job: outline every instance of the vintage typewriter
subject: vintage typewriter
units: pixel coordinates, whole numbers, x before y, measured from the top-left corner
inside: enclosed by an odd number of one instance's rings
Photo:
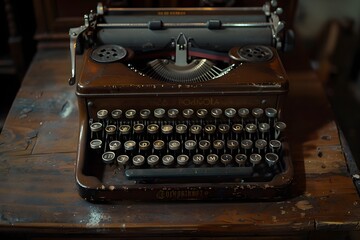
[[[288,79],[276,50],[284,48],[284,23],[278,19],[279,10],[269,3],[258,7],[214,8],[164,8],[160,9],[140,8],[111,8],[98,4],[97,11],[84,15],[84,25],[70,30],[70,46],[72,73],[69,84],[76,84],[80,118],[80,131],[76,169],[76,179],[81,197],[90,201],[134,199],[140,200],[274,200],[286,197],[293,177],[293,169],[284,132],[287,125],[281,120],[283,102],[288,89]],[[82,69],[76,80],[75,56],[77,52],[83,53]]]

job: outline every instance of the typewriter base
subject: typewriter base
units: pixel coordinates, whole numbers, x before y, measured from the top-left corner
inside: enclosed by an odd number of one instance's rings
[[[115,166],[104,169],[104,178],[100,180],[95,176],[77,175],[80,196],[87,200],[92,202],[105,201],[129,200],[144,201],[160,200],[171,201],[175,200],[179,201],[184,200],[217,200],[221,201],[238,200],[242,201],[253,200],[270,200],[272,201],[284,199],[289,195],[289,188],[291,183],[291,179],[287,179],[283,176],[280,176],[282,184],[276,184],[278,178],[271,181],[258,183],[250,182],[244,183],[240,182],[226,183],[184,183],[140,184],[125,179],[122,174]],[[83,180],[88,183],[93,181],[94,185],[84,185]]]
[[[291,185],[293,177],[293,169],[287,144],[285,143],[283,161],[284,171],[280,174],[276,175],[272,180],[259,182],[246,182],[242,181],[232,182],[194,182],[190,183],[186,182],[168,183],[163,182],[159,183],[139,183],[126,179],[124,171],[116,165],[106,165],[99,161],[95,161],[90,155],[88,151],[82,151],[78,153],[76,171],[76,179],[79,189],[80,196],[87,200],[92,202],[105,201],[132,200],[141,201],[156,201],[160,200],[167,201],[198,200],[239,200],[237,201],[262,200],[274,201],[288,197],[290,193],[289,188]],[[80,133],[80,144],[87,144],[87,135],[87,123],[83,122]],[[86,149],[85,145],[78,149]]]

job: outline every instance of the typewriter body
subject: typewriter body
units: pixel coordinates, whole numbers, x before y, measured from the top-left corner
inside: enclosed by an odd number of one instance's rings
[[[69,82],[76,85],[80,116],[80,131],[76,169],[76,179],[81,197],[91,201],[132,199],[137,200],[275,200],[286,196],[293,177],[293,170],[284,132],[286,125],[282,120],[282,104],[288,89],[288,79],[277,52],[283,45],[283,24],[270,3],[260,7],[234,8],[177,8],[155,9],[107,8],[99,3],[96,11],[84,16],[84,25],[70,30],[70,47],[72,62],[72,75]],[[83,64],[76,81],[75,51],[83,51]]]

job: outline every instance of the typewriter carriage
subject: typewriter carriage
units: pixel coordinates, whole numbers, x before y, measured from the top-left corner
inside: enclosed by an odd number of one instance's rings
[[[75,82],[76,68],[75,55],[77,51],[81,53],[84,48],[105,45],[117,45],[138,52],[141,57],[144,53],[153,52],[157,53],[176,48],[176,66],[180,64],[178,52],[183,54],[187,51],[178,51],[179,40],[184,38],[188,46],[194,49],[208,50],[226,54],[232,47],[242,47],[248,45],[256,45],[273,46],[279,49],[289,49],[292,42],[287,40],[291,30],[284,31],[285,23],[279,19],[278,14],[282,12],[281,8],[275,9],[277,4],[275,0],[272,4],[266,3],[261,7],[231,8],[164,8],[160,10],[152,9],[144,9],[108,8],[99,3],[97,13],[91,12],[84,16],[84,25],[70,29],[70,48],[72,73],[69,82],[72,86]]]

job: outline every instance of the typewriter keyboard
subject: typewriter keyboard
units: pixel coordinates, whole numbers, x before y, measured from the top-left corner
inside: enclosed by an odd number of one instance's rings
[[[278,173],[282,172],[284,167],[282,161],[284,153],[283,133],[287,125],[278,119],[277,109],[271,108],[262,109],[258,108],[251,109],[243,108],[238,109],[230,108],[222,109],[218,108],[208,109],[167,109],[159,108],[153,110],[145,109],[139,110],[131,109],[123,110],[117,109],[109,111],[104,109],[98,111],[95,117],[89,120],[90,139],[88,145],[91,149],[91,154],[104,164],[116,165],[119,169],[123,170],[127,179],[144,182],[163,181],[175,182],[190,179],[194,181],[262,181],[271,179]]]

